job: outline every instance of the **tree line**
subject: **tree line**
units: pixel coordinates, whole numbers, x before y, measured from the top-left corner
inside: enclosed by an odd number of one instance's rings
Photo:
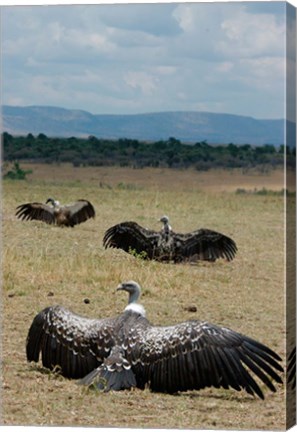
[[[261,146],[253,146],[249,144],[239,145],[232,143],[224,145],[211,145],[204,141],[193,144],[186,144],[173,137],[166,140],[161,140],[154,142],[147,142],[125,138],[113,140],[99,138],[92,136],[85,138],[74,137],[62,138],[48,137],[42,133],[35,136],[30,133],[25,136],[14,136],[4,131],[2,136],[3,148],[3,158],[5,162],[20,161],[29,161],[47,163],[58,163],[69,162],[76,166],[130,166],[135,168],[152,167],[187,168],[192,167],[198,170],[207,170],[211,168],[246,168],[258,166],[268,166],[272,168],[283,165],[286,152],[287,164],[294,166],[295,162],[295,148],[291,149],[282,145],[278,147],[268,144]]]

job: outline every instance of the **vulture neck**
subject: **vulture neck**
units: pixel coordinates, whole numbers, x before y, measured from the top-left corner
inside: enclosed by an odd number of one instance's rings
[[[168,222],[164,222],[163,230],[165,234],[170,234],[171,230],[172,230],[171,227]]]
[[[165,219],[165,217],[161,219],[161,222],[163,222],[163,226],[162,231],[164,237],[166,241],[169,241],[169,239],[171,235],[172,229],[169,223],[169,221],[167,217]]]
[[[129,295],[128,304],[135,303],[136,303],[140,295],[140,291],[136,289],[135,290],[129,293]]]

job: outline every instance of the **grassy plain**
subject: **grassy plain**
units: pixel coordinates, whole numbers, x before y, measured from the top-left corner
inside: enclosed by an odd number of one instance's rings
[[[226,326],[264,342],[284,358],[285,353],[284,300],[284,209],[283,195],[236,194],[235,189],[242,188],[250,190],[263,188],[279,191],[283,188],[283,171],[274,171],[266,175],[255,172],[244,175],[239,171],[215,171],[209,172],[116,168],[75,168],[67,166],[32,165],[33,173],[26,181],[3,181],[3,213],[2,250],[3,272],[2,307],[2,386],[2,423],[13,425],[54,425],[112,427],[221,429],[280,429],[285,427],[285,388],[279,384],[277,393],[265,392],[266,400],[260,401],[242,392],[208,389],[174,395],[158,394],[139,390],[102,394],[80,388],[74,382],[47,372],[39,365],[27,364],[25,354],[25,342],[28,329],[35,314],[45,307],[54,304],[62,304],[78,313],[91,317],[111,316],[120,313],[126,305],[127,299],[123,292],[115,294],[115,289],[120,281],[131,279],[138,281],[143,287],[142,301],[150,321],[156,324],[164,325],[195,318]],[[184,233],[204,226],[222,232],[237,240],[238,254],[233,262],[200,263],[196,265],[176,265],[141,261],[119,250],[103,250],[102,243],[103,232],[112,224],[127,220],[134,220],[147,227],[159,229],[158,219],[164,214],[170,215],[173,228]],[[62,229],[37,222],[21,222],[14,217],[15,208],[18,204],[30,201],[44,201],[50,196],[66,203],[82,198],[90,199],[97,211],[96,218],[72,229]],[[191,304],[197,307],[196,313],[186,310]],[[89,305],[84,302],[85,298],[91,299]]]

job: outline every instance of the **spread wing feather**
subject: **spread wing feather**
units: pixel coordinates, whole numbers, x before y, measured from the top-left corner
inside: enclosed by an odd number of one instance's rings
[[[143,387],[147,384],[153,391],[173,392],[205,388],[210,386],[227,388],[231,387],[237,390],[243,389],[252,395],[256,394],[263,399],[264,395],[255,377],[273,391],[277,391],[271,380],[281,383],[281,379],[277,372],[283,370],[279,363],[280,357],[268,347],[248,337],[226,328],[222,328],[205,322],[197,321],[190,321],[171,327],[155,327],[149,326],[140,337],[139,346],[134,351],[140,354],[135,356],[133,350],[130,354],[134,372],[139,386]]]
[[[218,232],[206,229],[200,229],[190,233],[182,234],[174,233],[176,248],[176,255],[187,258],[196,256],[199,260],[215,260],[219,258],[224,258],[229,261],[233,259],[237,251],[236,243],[230,238]]]
[[[19,219],[24,220],[39,220],[45,222],[49,224],[55,224],[55,219],[54,212],[53,208],[43,203],[34,202],[32,203],[27,203],[20,205],[16,208],[16,215]]]
[[[73,226],[80,223],[84,222],[89,219],[95,217],[95,210],[93,206],[89,201],[83,199],[79,199],[81,200],[78,200],[74,203],[63,207],[67,212],[69,216],[69,224]]]
[[[294,390],[296,387],[296,346],[294,346],[290,353],[288,357],[287,372],[287,383],[290,384],[292,389]]]
[[[27,360],[38,362],[40,351],[41,353],[43,366],[52,370],[57,366],[61,371],[62,375],[71,378],[80,378],[86,375],[101,364],[103,360],[108,354],[114,344],[113,323],[113,319],[109,319],[97,320],[84,318],[60,306],[55,306],[44,309],[34,319],[29,330],[26,347]]]
[[[132,221],[128,221],[113,226],[108,229],[105,233],[103,240],[103,244],[105,248],[109,247],[122,249],[127,252],[134,251],[138,254],[145,252],[148,259],[153,259],[156,252],[158,241],[160,237],[159,233],[142,227],[137,223]]]
[[[111,227],[106,231],[103,240],[103,244],[105,248],[110,247],[122,249],[129,253],[135,251],[138,255],[145,251],[147,259],[159,259],[163,261],[170,260],[177,262],[188,260],[205,260],[214,261],[220,258],[224,258],[229,261],[233,259],[237,251],[236,243],[230,238],[221,233],[206,229],[200,229],[186,234],[171,232],[168,237],[164,232],[158,232],[144,228],[135,222],[130,221],[118,224]]]

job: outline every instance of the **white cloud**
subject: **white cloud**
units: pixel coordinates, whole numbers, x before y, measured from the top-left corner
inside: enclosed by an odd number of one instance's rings
[[[242,10],[230,18],[226,19],[220,24],[223,32],[223,37],[218,45],[219,51],[229,58],[240,57],[249,57],[262,56],[272,54],[277,55],[284,54],[285,42],[285,22],[277,22],[274,16],[262,14],[258,15],[252,14]]]
[[[260,57],[262,58],[248,59],[243,59],[240,61],[240,65],[242,68],[242,70],[248,70],[248,75],[252,78],[258,79],[259,86],[265,85],[270,86],[272,83],[273,87],[277,81],[281,81],[285,76],[285,63],[284,58],[268,57]]]
[[[157,78],[145,72],[137,71],[130,71],[125,75],[124,79],[127,85],[132,88],[135,89],[140,89],[143,94],[148,95],[152,94],[157,88]]]

